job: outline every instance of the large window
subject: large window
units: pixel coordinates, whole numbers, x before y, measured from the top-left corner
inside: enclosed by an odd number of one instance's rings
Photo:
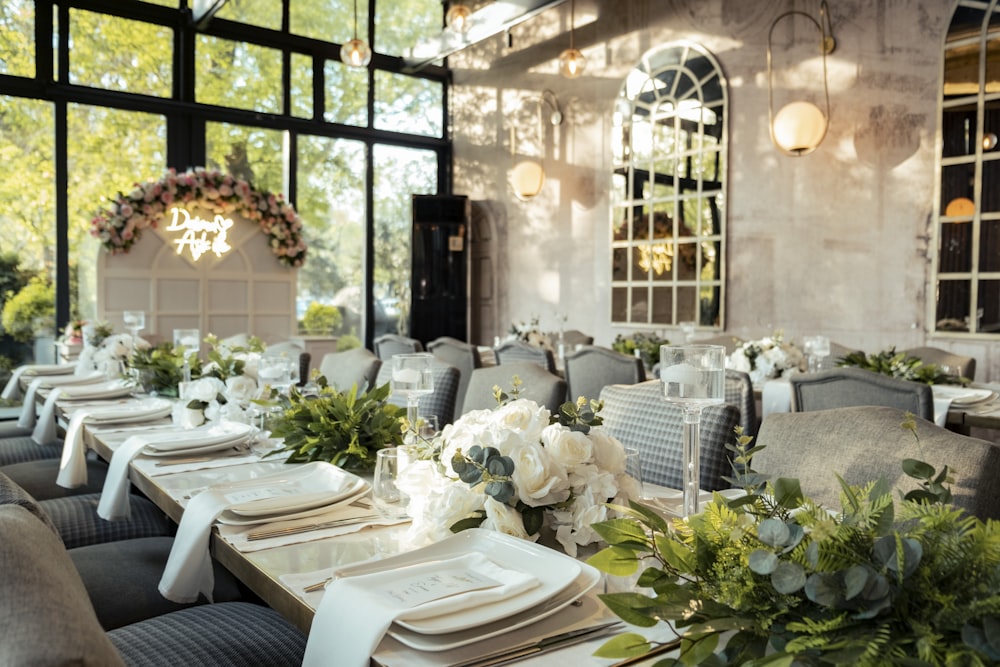
[[[94,317],[94,258],[99,246],[89,235],[90,220],[104,198],[132,188],[135,182],[159,178],[166,168],[214,167],[251,179],[259,187],[282,193],[297,206],[304,222],[310,257],[299,273],[299,316],[313,302],[340,306],[343,316],[338,334],[354,333],[369,342],[376,333],[405,330],[411,194],[446,192],[450,148],[445,118],[446,70],[435,66],[404,74],[400,53],[429,33],[440,30],[443,9],[440,0],[359,0],[357,30],[376,50],[371,66],[362,70],[348,67],[339,60],[340,44],[354,35],[354,0],[229,0],[207,24],[195,27],[188,16],[194,0],[10,0],[0,5],[0,153],[7,168],[0,173],[0,258],[15,257],[23,275],[36,274],[56,293],[56,315],[43,324],[49,330],[75,316]]]
[[[941,128],[940,184],[936,210],[937,234],[933,261],[934,331],[951,335],[1000,334],[1000,139],[1000,13],[996,1],[962,0],[955,9],[946,40],[944,56]]]

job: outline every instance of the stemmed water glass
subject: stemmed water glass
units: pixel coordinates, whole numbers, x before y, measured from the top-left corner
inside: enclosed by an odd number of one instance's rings
[[[123,312],[123,320],[125,328],[130,331],[134,346],[136,340],[138,336],[138,332],[145,327],[145,315],[144,311],[134,311],[128,310]]]
[[[191,382],[191,359],[197,357],[200,352],[200,347],[201,341],[199,329],[173,329],[173,339],[174,347],[180,349],[183,356],[184,363],[183,370],[183,382]]]
[[[660,351],[660,373],[666,401],[680,406],[684,412],[683,435],[682,515],[686,517],[699,513],[700,474],[700,426],[701,414],[704,407],[722,403],[724,398],[726,347],[715,345],[662,345]]]
[[[412,441],[416,441],[418,423],[419,397],[433,393],[434,389],[432,366],[433,355],[428,353],[395,354],[391,359],[392,363],[391,388],[392,392],[406,397],[407,403],[407,416],[409,433]]]
[[[807,356],[809,372],[815,372],[821,370],[822,364],[825,357],[829,356],[831,352],[829,339],[821,335],[803,337],[804,351]]]

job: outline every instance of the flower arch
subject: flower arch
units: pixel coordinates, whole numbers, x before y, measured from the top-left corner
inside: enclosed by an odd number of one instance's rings
[[[181,173],[172,168],[159,180],[136,185],[128,195],[119,192],[109,205],[99,210],[91,221],[90,233],[100,241],[105,251],[114,254],[127,253],[147,227],[154,227],[172,205],[195,202],[214,213],[223,215],[235,213],[257,223],[261,232],[269,237],[269,245],[281,264],[295,268],[304,265],[307,247],[301,233],[302,223],[293,206],[280,195],[256,188],[247,181],[217,170],[197,168]]]

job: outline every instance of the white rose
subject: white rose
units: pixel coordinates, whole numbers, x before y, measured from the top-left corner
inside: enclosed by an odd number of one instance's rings
[[[548,409],[540,406],[533,401],[525,399],[517,399],[494,411],[494,423],[501,428],[519,431],[525,440],[534,441],[539,440],[543,429],[549,424],[550,413]]]
[[[536,507],[548,505],[566,500],[569,495],[569,484],[565,470],[554,462],[545,448],[538,443],[525,443],[508,454],[514,462],[513,482],[520,501],[532,507]]]
[[[258,389],[256,381],[249,377],[245,376],[235,376],[227,379],[225,385],[225,395],[230,401],[241,402],[248,402],[257,395]]]
[[[616,439],[608,434],[603,427],[593,427],[590,432],[590,439],[592,444],[594,461],[599,468],[616,475],[624,472],[626,467],[624,446]]]
[[[592,443],[588,435],[580,431],[574,431],[559,424],[554,424],[545,428],[542,433],[542,441],[553,460],[560,465],[567,467],[572,467],[584,464],[592,459],[593,453]]]
[[[172,422],[184,429],[192,429],[205,423],[205,416],[202,410],[198,410],[189,408],[183,403],[176,403],[172,410]]]
[[[255,380],[259,379],[258,376],[258,367],[261,354],[254,352],[248,353],[239,353],[234,355],[234,359],[240,360],[244,360],[244,366],[243,375],[251,378]]]
[[[524,527],[522,515],[514,509],[507,505],[498,502],[492,498],[487,497],[485,502],[486,520],[481,524],[481,528],[492,530],[523,539],[532,539],[526,531]]]
[[[225,385],[220,379],[212,377],[204,377],[190,383],[187,387],[185,396],[187,401],[194,400],[198,400],[206,403],[215,400],[218,394],[225,390]]]
[[[748,373],[751,371],[750,362],[742,350],[737,350],[726,359],[726,368]]]
[[[223,405],[219,406],[218,416],[221,421],[225,421],[246,424],[250,424],[250,417],[245,410],[240,407],[237,403],[231,401]]]
[[[596,502],[592,494],[586,492],[579,496],[568,510],[553,512],[552,517],[556,530],[556,538],[568,555],[575,557],[577,553],[577,546],[583,546],[598,540],[600,536],[591,528],[591,524],[605,521],[608,517],[608,510],[603,501]]]
[[[629,475],[621,474],[615,477],[615,483],[618,489],[617,494],[614,500],[614,504],[627,506],[628,500],[641,501],[643,496],[642,483]]]

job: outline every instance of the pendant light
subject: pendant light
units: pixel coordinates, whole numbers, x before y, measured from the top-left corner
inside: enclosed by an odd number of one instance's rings
[[[559,57],[559,70],[562,75],[567,78],[578,78],[583,72],[586,65],[586,59],[580,50],[576,49],[574,44],[575,22],[575,0],[571,0],[570,41],[570,47],[562,52]]]
[[[370,48],[366,41],[358,38],[358,17],[357,0],[354,0],[354,27],[353,38],[341,47],[341,58],[344,63],[353,67],[366,67],[371,61],[372,53]]]
[[[445,20],[447,27],[451,30],[458,33],[463,34],[469,30],[471,23],[471,11],[465,4],[454,4],[448,9]]]

